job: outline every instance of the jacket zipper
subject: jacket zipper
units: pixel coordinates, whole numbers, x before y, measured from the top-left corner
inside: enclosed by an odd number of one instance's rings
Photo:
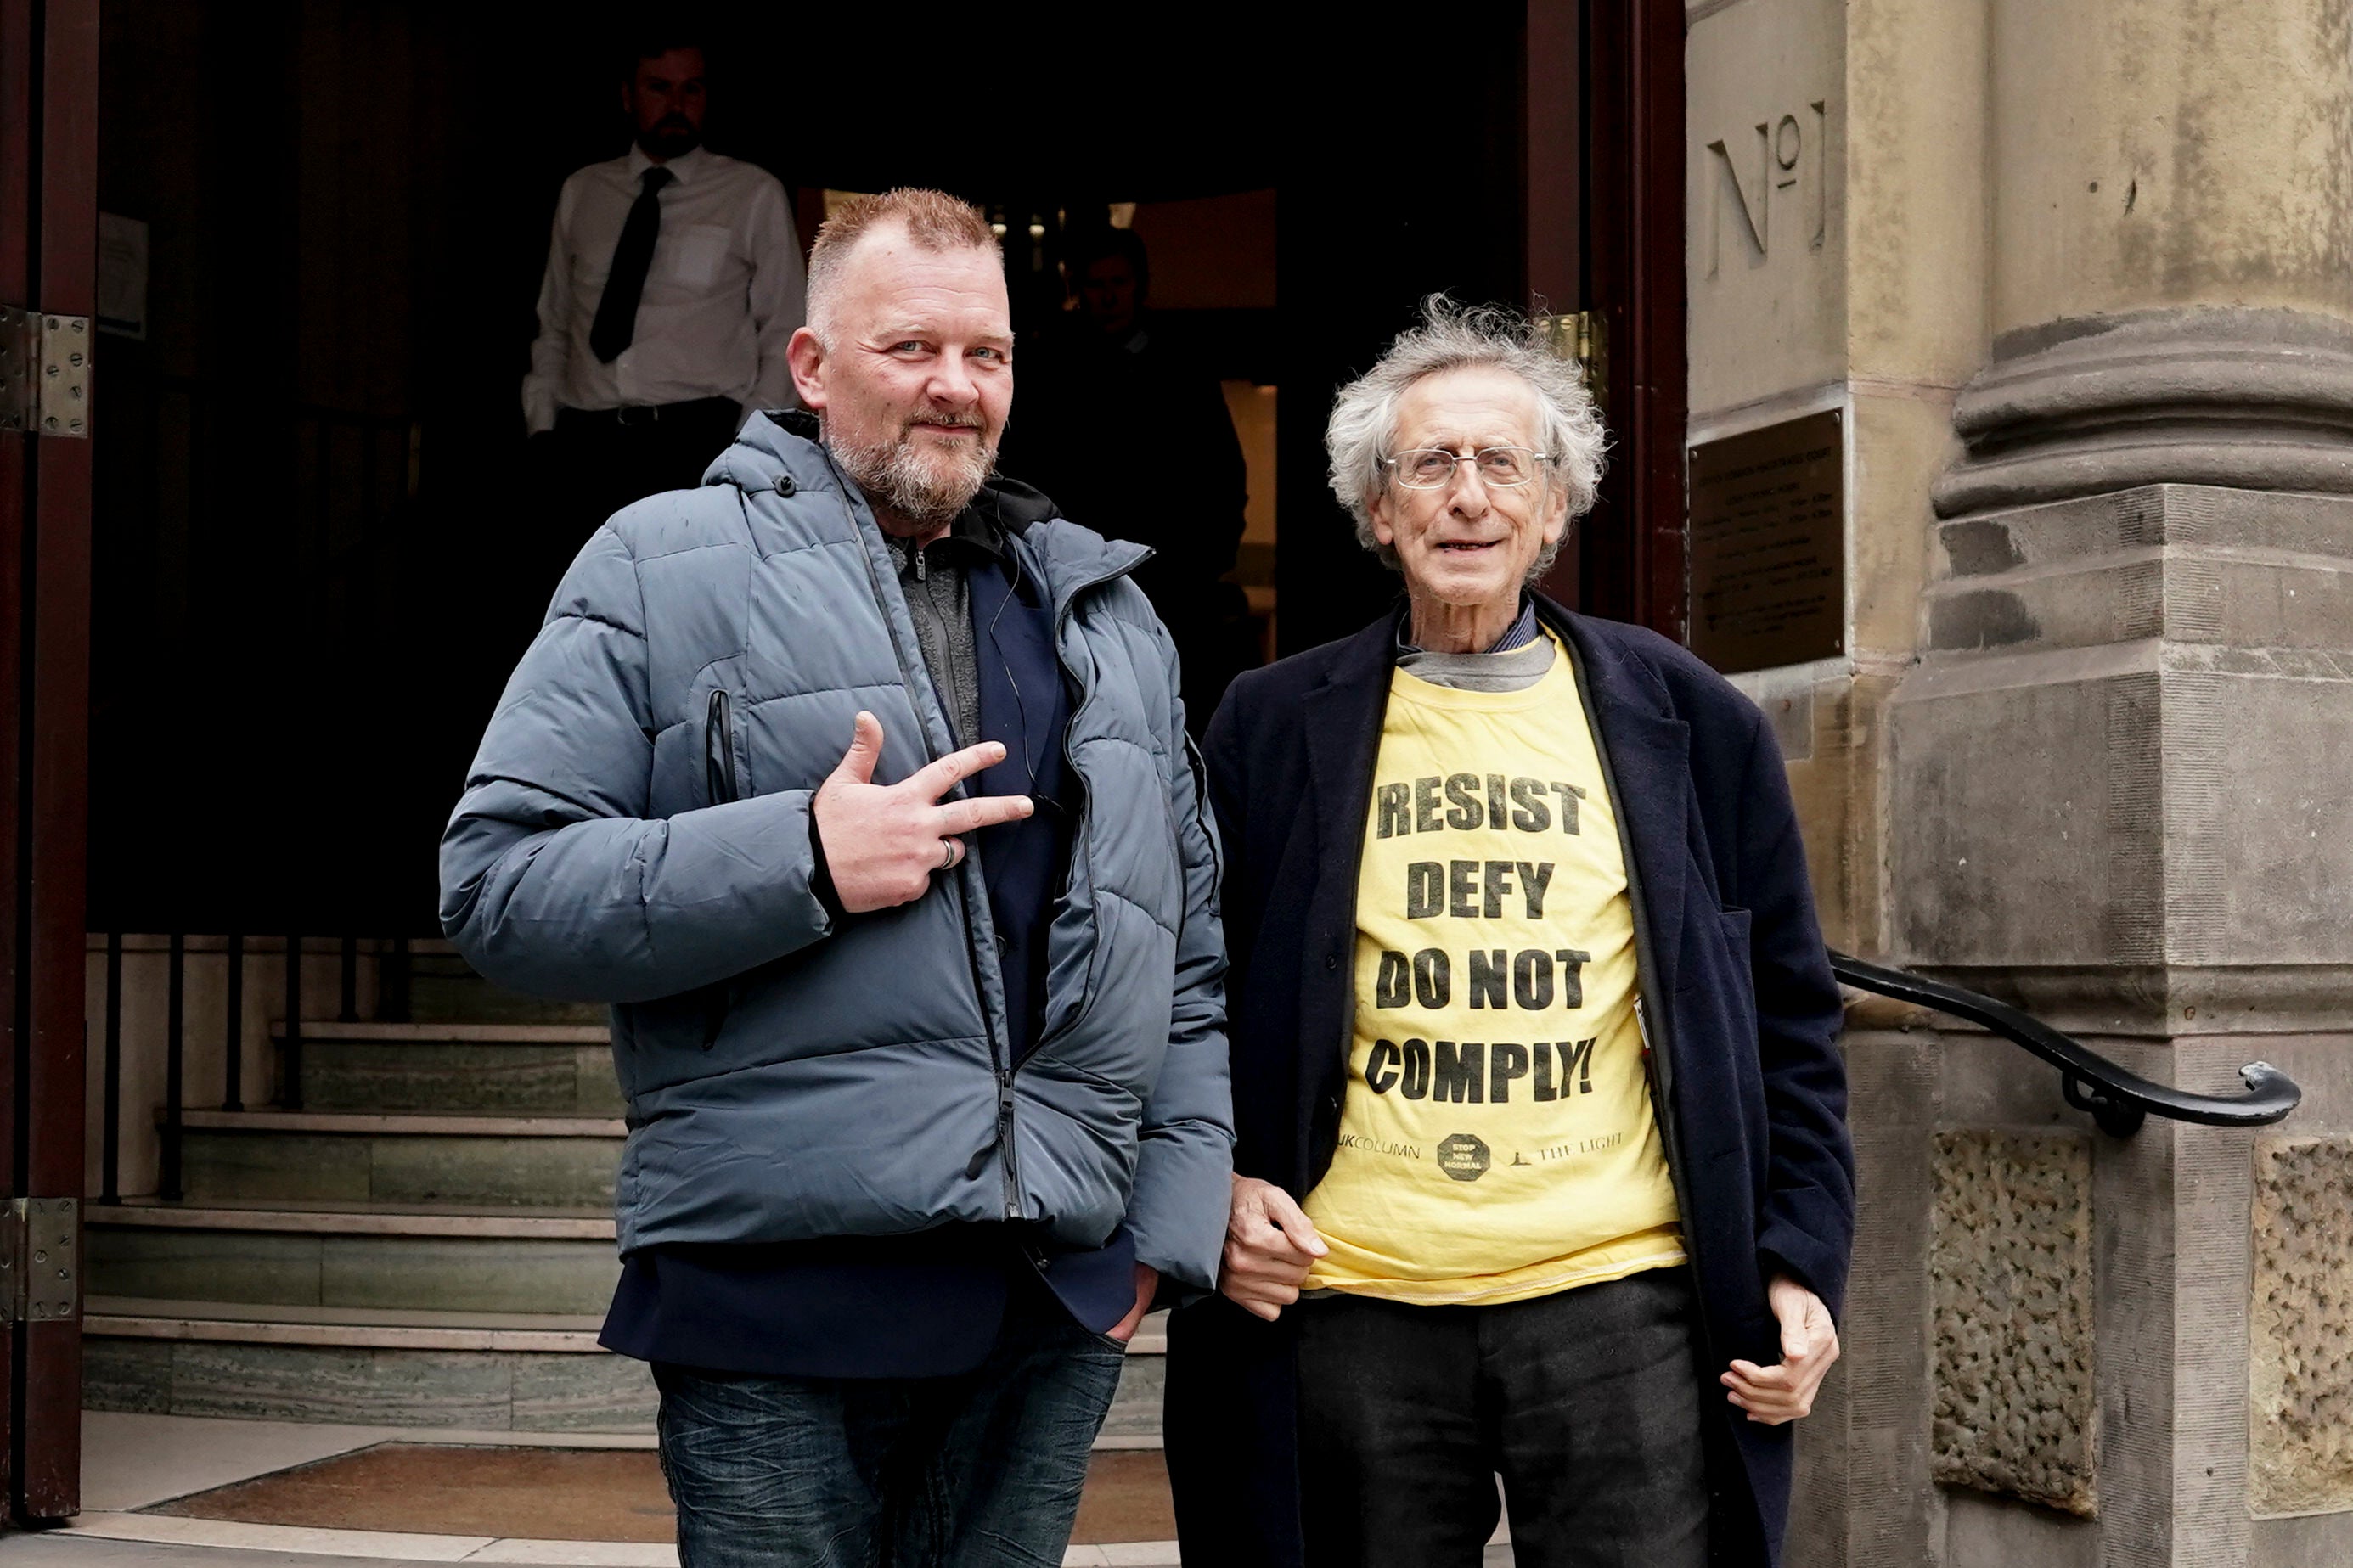
[[[1014,1064],[985,1006],[977,938],[967,909],[964,916],[968,969],[987,1034],[991,1058],[997,1079],[997,1143],[1002,1152],[1005,1177],[1003,1186],[1005,1216],[1009,1222],[1022,1219],[1020,1193],[1014,1131]],[[886,597],[870,552],[864,550],[861,537],[861,556],[878,607],[881,610],[903,686],[912,693],[914,689],[914,672],[888,617]],[[1060,632],[1079,595],[1126,574],[1152,555],[1149,551],[1125,566],[1075,586],[1057,615],[1055,634],[1059,661]],[[1074,833],[1074,845],[1082,845],[1091,795],[1083,801]],[[1090,984],[1074,1023],[1091,1007],[1094,994],[1091,966]],[[918,727],[926,763],[936,760],[929,737]],[[1063,749],[1066,764],[1077,777],[1066,724]],[[828,453],[827,460],[848,492],[848,482]],[[986,1153],[984,1150],[967,1168],[976,1173]],[[966,857],[967,877],[974,858]],[[1076,678],[1065,663],[1065,675]]]
[[[1009,1054],[986,1006],[977,940],[967,900],[962,919],[965,939],[967,966],[976,1005],[982,1017],[998,1090],[997,1118],[997,1144],[1004,1152],[1003,1205],[1005,1216],[1009,1222],[1020,1219],[1019,1188],[1012,1140],[1013,1110]],[[901,677],[913,706],[916,685],[915,669],[889,619],[885,590],[861,533],[860,555]],[[938,759],[929,735],[919,721],[916,732],[926,764]],[[968,1175],[976,1175],[987,1151],[976,1152],[967,1167]],[[827,453],[827,460],[848,495],[849,483]],[[969,877],[976,858],[966,856],[959,878]]]
[[[727,690],[723,687],[713,687],[706,710],[706,792],[712,805],[732,804],[740,798],[733,734],[731,705]],[[715,1044],[732,1008],[733,983],[721,979],[704,989],[703,1048],[709,1051]]]
[[[1054,639],[1057,662],[1078,693],[1069,711],[1072,722],[1090,694],[1083,680],[1061,656],[1062,634],[1080,596],[1130,574],[1156,553],[1147,548],[1143,554],[1124,566],[1081,583],[1072,589],[1055,615]],[[1073,854],[1086,854],[1091,886],[1092,882],[1092,863],[1086,833],[1092,814],[1092,796],[1077,767],[1071,747],[1071,723],[1066,722],[1061,747],[1067,772],[1082,789],[1082,800],[1074,823],[1072,839]],[[1096,964],[1091,961],[1087,984],[1077,1009],[1058,1031],[1035,1042],[1029,1055],[1038,1055],[1050,1042],[1072,1033],[1088,1016],[1098,993]],[[1061,897],[1067,898],[1076,868],[1066,876]],[[1012,1074],[1009,1070],[1004,1079],[1009,1100]]]

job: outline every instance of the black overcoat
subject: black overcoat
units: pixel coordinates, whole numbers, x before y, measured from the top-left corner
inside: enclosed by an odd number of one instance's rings
[[[1828,965],[1782,757],[1757,707],[1687,650],[1645,629],[1576,615],[1539,597],[1539,613],[1570,647],[1625,846],[1662,1125],[1703,1308],[1703,1368],[1724,1422],[1708,1432],[1718,1561],[1773,1563],[1788,1513],[1792,1429],[1752,1424],[1714,1387],[1714,1373],[1736,1356],[1769,1365],[1780,1358],[1765,1282],[1786,1270],[1841,1310],[1854,1226],[1853,1165],[1846,1125],[1841,994]],[[1306,1194],[1332,1162],[1353,1023],[1356,912],[1360,848],[1397,642],[1394,615],[1357,634],[1241,677],[1207,732],[1207,768],[1228,862],[1224,892],[1237,1171]],[[1215,1296],[1177,1311],[1171,1325],[1165,1440],[1186,1562],[1226,1568],[1300,1563],[1293,1367],[1286,1324],[1266,1324]]]

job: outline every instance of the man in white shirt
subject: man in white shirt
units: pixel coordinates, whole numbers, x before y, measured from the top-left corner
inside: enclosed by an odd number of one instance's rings
[[[698,484],[704,467],[730,444],[745,409],[795,405],[785,346],[805,318],[805,261],[784,189],[769,173],[701,147],[707,97],[702,48],[675,37],[649,37],[637,48],[621,97],[636,138],[627,155],[575,171],[561,188],[538,308],[540,328],[521,394],[529,431],[553,447],[563,559],[613,510],[651,493]]]

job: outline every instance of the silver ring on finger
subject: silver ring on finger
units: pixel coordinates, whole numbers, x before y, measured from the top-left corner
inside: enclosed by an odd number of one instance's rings
[[[940,870],[944,872],[955,868],[962,856],[961,841],[953,837],[944,840],[944,857]]]

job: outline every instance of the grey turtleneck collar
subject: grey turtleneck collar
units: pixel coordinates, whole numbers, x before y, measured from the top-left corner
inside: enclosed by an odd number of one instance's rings
[[[1398,668],[1428,683],[1452,689],[1490,692],[1517,692],[1536,684],[1551,668],[1555,649],[1538,622],[1533,599],[1523,594],[1519,615],[1499,640],[1486,652],[1464,654],[1434,653],[1411,646],[1402,625],[1398,633]]]

